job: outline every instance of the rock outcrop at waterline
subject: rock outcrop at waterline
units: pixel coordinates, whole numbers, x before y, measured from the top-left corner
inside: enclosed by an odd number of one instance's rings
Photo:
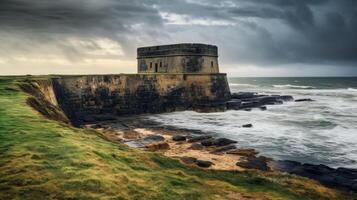
[[[335,187],[346,190],[351,191],[357,192],[357,169],[353,169],[343,168],[342,167],[335,169],[322,164],[318,165],[309,164],[305,163],[305,164],[299,162],[287,160],[281,160],[277,161],[271,161],[270,165],[271,165],[272,169],[297,175],[317,180],[326,186]]]
[[[231,96],[231,100],[227,102],[226,103],[227,109],[240,110],[249,110],[253,108],[258,108],[262,110],[267,110],[266,105],[270,105],[283,104],[283,102],[288,101],[292,101],[294,100],[292,96],[286,95],[264,95],[251,92],[242,92],[238,93],[233,93]]]

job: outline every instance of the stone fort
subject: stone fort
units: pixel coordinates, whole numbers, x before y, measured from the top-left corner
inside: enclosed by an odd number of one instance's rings
[[[226,108],[226,103],[231,97],[226,75],[225,73],[219,73],[218,56],[218,51],[217,46],[202,44],[177,44],[137,48],[138,73],[134,74],[87,75],[62,75],[53,77],[50,83],[40,83],[42,91],[50,102],[61,107],[73,124],[80,124],[95,120],[100,116],[168,112],[182,110],[192,110],[201,111],[207,108]]]
[[[217,46],[204,44],[199,44],[186,43],[182,44],[179,44],[156,46],[137,48],[138,69],[138,73],[219,73],[218,60],[218,51]]]

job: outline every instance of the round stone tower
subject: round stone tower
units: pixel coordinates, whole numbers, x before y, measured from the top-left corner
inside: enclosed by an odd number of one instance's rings
[[[138,73],[202,73],[206,74],[215,73],[219,73],[218,58],[218,50],[217,46],[204,44],[185,43],[181,44],[177,44],[157,46],[146,47],[142,47],[137,49],[138,68]]]

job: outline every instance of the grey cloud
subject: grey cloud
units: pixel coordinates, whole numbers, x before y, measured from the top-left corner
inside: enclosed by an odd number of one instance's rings
[[[0,48],[0,53],[4,55],[12,53],[25,53],[40,44],[48,44],[54,48],[58,48],[72,60],[85,56],[79,50],[64,42],[67,37],[91,38],[98,37],[109,38],[119,43],[124,49],[126,56],[135,57],[135,47],[142,45],[182,42],[206,42],[218,44],[220,48],[223,61],[232,64],[250,64],[263,66],[270,65],[296,63],[323,63],[327,64],[357,66],[357,2],[352,0],[218,0],[102,0],[98,1],[92,0],[0,0]],[[191,25],[173,25],[161,18],[160,12],[176,14],[188,16],[192,20],[198,19],[210,21],[219,20],[229,21],[236,25],[213,26]],[[101,48],[94,44],[83,46],[89,49]],[[21,40],[23,45],[17,45],[16,40]]]
[[[128,40],[128,37],[135,35],[139,36],[134,27],[136,25],[142,24],[148,33],[155,34],[152,27],[158,27],[162,26],[162,21],[157,11],[150,6],[143,3],[145,1],[126,0],[122,1],[110,0],[97,1],[89,0],[78,0],[74,1],[68,0],[61,0],[57,1],[47,0],[2,0],[0,3],[0,24],[1,28],[0,33],[10,33],[19,40],[22,40],[23,48],[33,48],[33,44],[36,40],[40,45],[44,42],[52,43],[53,46],[62,48],[64,53],[70,57],[81,56],[79,52],[74,49],[68,44],[64,44],[66,38],[71,37],[85,38],[89,40],[94,37],[100,37],[109,38],[119,42],[125,49],[134,48]],[[8,43],[4,37],[3,45]]]

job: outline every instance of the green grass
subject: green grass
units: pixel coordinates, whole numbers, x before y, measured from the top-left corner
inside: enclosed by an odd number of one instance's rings
[[[222,171],[204,170],[186,167],[174,159],[165,157],[155,153],[145,152],[109,142],[105,140],[96,132],[89,130],[75,128],[67,124],[47,119],[26,104],[26,99],[30,96],[21,91],[17,85],[27,79],[23,77],[0,77],[0,199],[159,199],[236,199],[240,197],[264,199],[352,199],[356,196],[342,194],[334,190],[326,188],[308,179],[275,173]]]

